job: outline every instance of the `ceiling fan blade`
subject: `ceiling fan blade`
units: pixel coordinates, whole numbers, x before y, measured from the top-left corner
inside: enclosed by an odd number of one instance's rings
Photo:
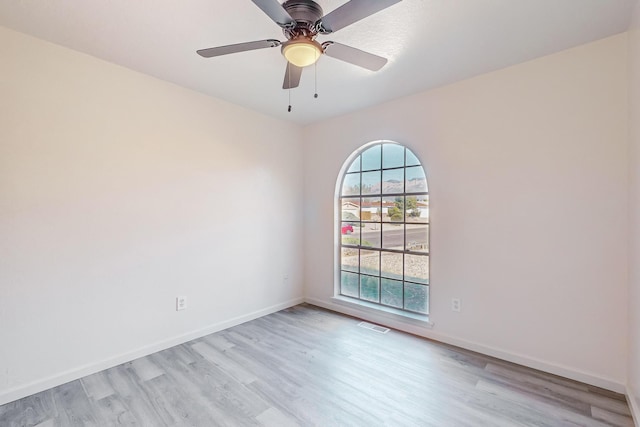
[[[377,71],[383,67],[387,63],[387,59],[352,47],[335,42],[328,41],[323,44],[324,53],[328,56],[335,58],[372,71]]]
[[[252,0],[255,5],[257,6],[277,24],[282,27],[291,26],[289,25],[295,24],[295,22],[288,12],[287,12],[277,0]]]
[[[265,48],[275,47],[281,45],[280,41],[273,39],[267,39],[269,40],[264,40],[216,47],[198,50],[197,53],[201,56],[207,58],[224,55],[241,52]]]
[[[321,24],[321,32],[328,34],[339,30],[360,20],[376,13],[402,0],[351,0],[323,17],[319,20]]]
[[[298,87],[300,80],[303,68],[299,67],[287,62],[287,65],[283,85],[283,89],[289,89]]]

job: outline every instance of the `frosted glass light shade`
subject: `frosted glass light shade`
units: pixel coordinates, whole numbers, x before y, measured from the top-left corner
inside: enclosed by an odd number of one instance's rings
[[[295,39],[284,44],[282,48],[282,52],[286,59],[292,64],[299,67],[305,67],[314,64],[318,59],[322,53],[322,47],[316,42],[312,40],[304,39],[295,40]]]

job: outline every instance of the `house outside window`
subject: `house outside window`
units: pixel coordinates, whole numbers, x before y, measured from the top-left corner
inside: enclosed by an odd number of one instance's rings
[[[401,144],[389,141],[380,141],[365,146],[354,156],[342,177],[338,203],[340,207],[340,268],[338,292],[341,296],[395,309],[428,315],[429,303],[429,197],[425,171],[415,154]]]

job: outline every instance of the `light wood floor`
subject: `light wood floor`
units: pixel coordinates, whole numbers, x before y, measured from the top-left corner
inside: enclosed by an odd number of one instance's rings
[[[307,305],[300,305],[69,383],[0,407],[0,426],[113,426],[117,425],[168,426],[340,426],[633,426],[624,396],[583,384],[395,331],[384,334],[359,327],[358,320]]]

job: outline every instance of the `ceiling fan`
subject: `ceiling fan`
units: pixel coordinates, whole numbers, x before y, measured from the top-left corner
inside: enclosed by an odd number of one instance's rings
[[[330,34],[397,3],[402,0],[351,0],[324,16],[322,8],[314,0],[288,0],[281,4],[276,0],[251,0],[282,29],[287,41],[283,42],[273,39],[269,39],[203,49],[196,51],[201,56],[207,58],[251,50],[281,46],[281,52],[288,61],[283,85],[283,89],[297,88],[304,67],[314,64],[322,54],[374,71],[381,69],[386,63],[388,59],[349,46],[332,41],[320,43],[315,40],[318,35]]]

